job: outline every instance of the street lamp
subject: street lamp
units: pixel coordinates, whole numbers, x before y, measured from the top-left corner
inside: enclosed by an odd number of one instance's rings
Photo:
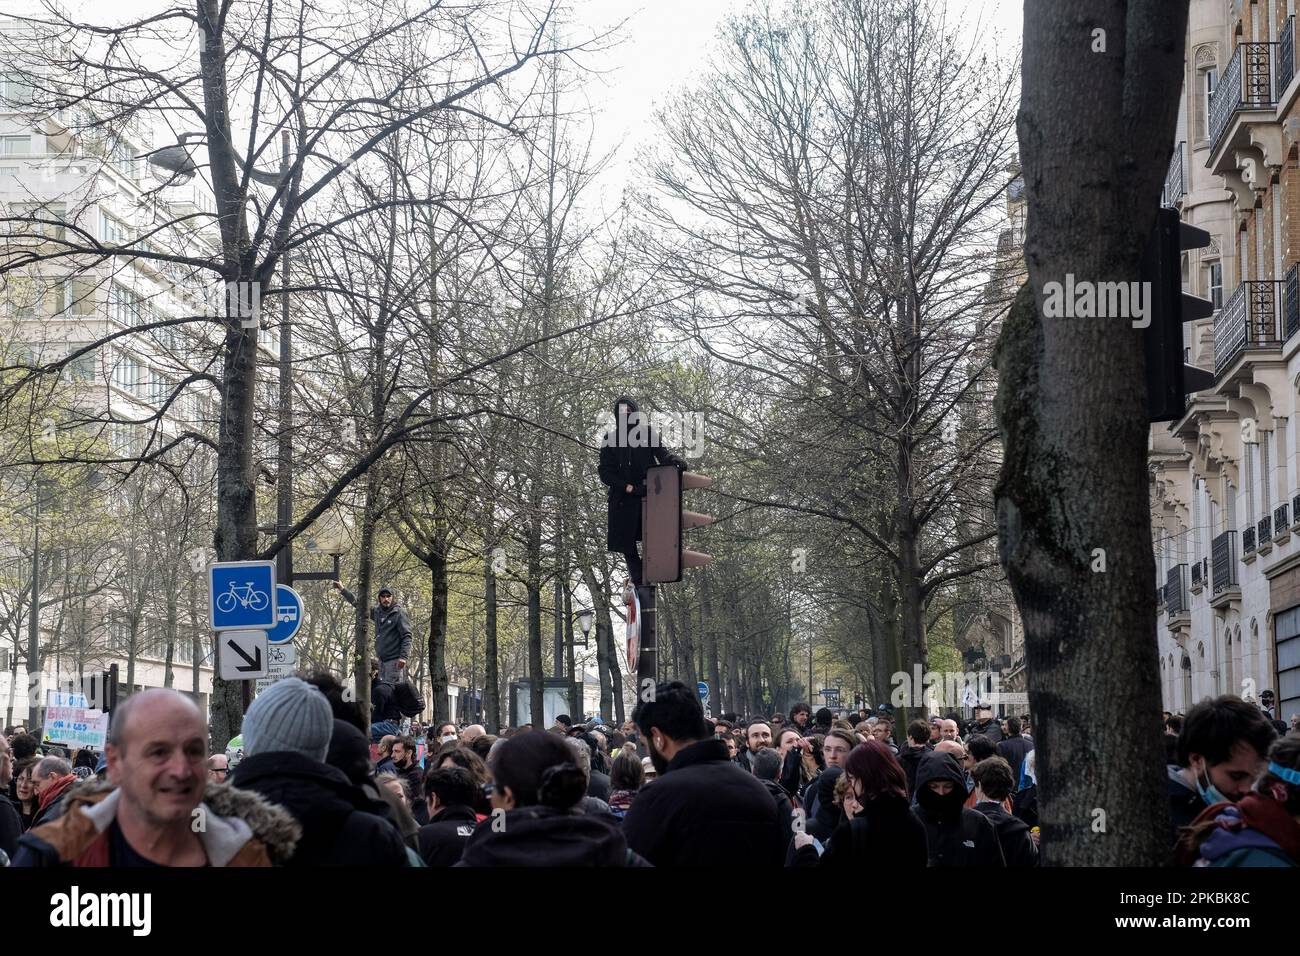
[[[588,645],[587,639],[593,623],[594,613],[593,609],[584,609],[577,612],[576,617],[579,628],[583,638],[581,645],[585,649]]]

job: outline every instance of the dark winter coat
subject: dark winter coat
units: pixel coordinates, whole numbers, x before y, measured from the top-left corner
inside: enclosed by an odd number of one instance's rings
[[[1000,722],[996,719],[991,719],[985,724],[981,724],[977,722],[972,726],[970,733],[983,735],[996,745],[1004,739],[1001,729]]]
[[[910,744],[901,749],[897,756],[899,762],[907,776],[908,792],[910,796],[916,794],[916,779],[917,769],[923,757],[933,752],[928,744],[916,747]]]
[[[608,802],[611,792],[611,787],[609,775],[600,771],[591,769],[587,795],[603,801]]]
[[[441,809],[426,825],[420,828],[418,836],[418,849],[421,857],[429,867],[450,867],[459,861],[464,849],[478,822],[474,809],[459,805],[451,805]]]
[[[843,818],[842,810],[834,803],[834,791],[836,783],[843,770],[839,767],[829,767],[810,783],[805,792],[805,811],[808,815],[806,826],[808,832],[825,844],[838,827]]]
[[[78,778],[74,774],[69,774],[60,778],[40,795],[37,813],[32,821],[31,828],[35,828],[56,818],[61,812],[61,802],[64,794],[70,787],[78,782]]]
[[[793,826],[794,808],[789,796],[785,790],[778,782],[769,780],[759,780],[771,796],[777,808],[781,828],[785,836],[786,847],[793,838],[794,832]]]
[[[11,858],[14,854],[17,846],[18,840],[24,829],[19,808],[6,795],[0,794],[0,849]]]
[[[641,540],[641,501],[644,496],[647,469],[655,465],[674,465],[681,469],[686,469],[686,463],[663,446],[656,431],[632,415],[630,423],[618,421],[617,406],[625,402],[634,413],[640,411],[631,399],[623,395],[615,404],[615,421],[612,429],[603,436],[598,469],[600,480],[607,486],[608,510],[607,549],[621,554],[633,551],[637,541]],[[634,486],[632,493],[625,490],[628,485]]]
[[[1030,835],[1030,828],[1025,822],[1006,812],[1000,802],[986,801],[976,804],[974,809],[983,814],[993,823],[1006,865],[1010,867],[1032,867],[1038,865],[1038,851]]]
[[[930,753],[922,759],[917,771],[916,786],[917,803],[913,811],[926,828],[930,866],[1003,867],[1005,863],[994,825],[983,813],[963,806],[966,796],[963,774],[955,759],[947,753]],[[927,792],[927,784],[935,779],[953,782],[953,790],[943,798]]]
[[[793,865],[850,868],[859,873],[891,873],[899,869],[925,869],[928,861],[926,828],[911,811],[907,799],[897,795],[884,795],[867,801],[852,821],[846,819],[837,826],[826,845],[825,852],[819,857],[811,844],[801,848],[794,854]]]
[[[725,744],[711,738],[684,746],[671,760],[663,774],[639,792],[622,825],[629,846],[655,866],[779,867],[783,864],[786,842],[776,804],[762,784],[730,761]]]
[[[399,832],[385,817],[386,805],[370,799],[338,769],[295,753],[261,753],[245,758],[233,772],[231,782],[237,788],[253,791],[288,810],[302,826],[303,834],[288,866],[325,866],[354,865],[405,866],[407,862],[405,845]]]
[[[491,817],[480,823],[466,842],[460,861],[455,865],[463,867],[496,866],[562,867],[575,866],[646,866],[646,861],[630,850],[616,819],[606,814],[595,814],[537,806],[530,806],[506,811],[499,821]]]
[[[396,703],[394,688],[391,683],[383,681],[374,681],[371,688],[372,724],[389,721],[399,724],[402,718]]]
[[[1011,767],[1013,774],[1012,778],[1013,782],[1019,782],[1025,757],[1033,748],[1033,742],[1018,734],[1005,738],[996,744],[997,754],[1005,759]]]
[[[1172,850],[1178,842],[1180,828],[1189,826],[1207,809],[1207,805],[1195,788],[1189,786],[1180,775],[1180,768],[1175,765],[1167,765],[1167,791],[1170,809],[1171,829],[1169,836],[1169,845]]]

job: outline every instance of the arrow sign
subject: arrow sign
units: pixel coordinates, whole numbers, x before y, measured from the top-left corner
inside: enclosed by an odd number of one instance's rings
[[[220,635],[219,677],[224,680],[244,680],[266,676],[267,670],[268,649],[266,632],[259,630],[226,631]]]

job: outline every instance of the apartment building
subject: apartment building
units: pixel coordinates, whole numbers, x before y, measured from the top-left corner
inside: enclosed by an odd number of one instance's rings
[[[1184,289],[1214,302],[1213,317],[1184,326],[1187,361],[1214,373],[1214,387],[1191,395],[1182,419],[1152,426],[1149,457],[1159,604],[1158,634],[1164,708],[1181,713],[1206,696],[1232,692],[1254,701],[1265,688],[1275,691],[1281,719],[1300,711],[1300,469],[1296,416],[1300,369],[1300,162],[1300,78],[1297,74],[1294,0],[1191,0],[1185,74],[1175,147],[1162,200],[1212,237],[1209,247],[1183,254]]]

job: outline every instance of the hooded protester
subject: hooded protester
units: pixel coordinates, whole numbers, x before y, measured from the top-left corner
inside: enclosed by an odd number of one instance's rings
[[[1250,792],[1236,802],[1222,801],[1207,808],[1193,824],[1184,831],[1179,846],[1179,863],[1201,867],[1300,867],[1300,738],[1288,737],[1274,742],[1268,751],[1266,772],[1257,780]]]
[[[841,766],[829,766],[810,786],[811,793],[809,803],[811,815],[807,819],[806,828],[809,833],[825,844],[843,819],[842,811],[836,804],[834,798],[836,783],[844,772]]]
[[[947,753],[929,753],[921,759],[917,772],[915,814],[925,826],[930,866],[1006,866],[994,825],[982,812],[963,807],[967,795],[964,776],[955,758]]]
[[[929,742],[931,726],[926,721],[918,719],[909,723],[907,740],[896,757],[905,772],[909,794],[915,795],[916,790],[916,773],[922,758],[931,752],[932,748]]]
[[[897,759],[883,743],[873,740],[857,745],[847,758],[843,772],[847,785],[844,797],[844,818],[833,831],[820,858],[813,843],[813,831],[795,835],[792,865],[850,869],[855,872],[893,872],[899,869],[923,869],[927,864],[926,828],[909,808],[905,774]],[[824,802],[830,804],[834,797],[826,796]]]
[[[641,517],[641,501],[644,497],[647,470],[654,465],[672,465],[682,470],[686,470],[686,463],[663,446],[657,432],[629,396],[620,396],[615,403],[613,426],[603,436],[598,469],[599,478],[608,488],[608,517],[607,550],[625,555],[630,582],[638,585],[642,583],[642,561],[636,545],[642,538]]]
[[[644,866],[647,862],[630,850],[616,820],[607,813],[585,813],[578,809],[587,788],[587,778],[563,738],[545,731],[527,731],[503,741],[491,758],[493,816],[480,824],[466,842],[458,866]]]
[[[412,633],[409,618],[404,608],[399,605],[391,588],[383,585],[377,593],[377,604],[369,613],[375,625],[375,642],[376,654],[379,661],[379,680],[394,684],[405,678],[405,670],[411,647]],[[356,596],[337,581],[331,584],[348,603],[355,607],[357,602]]]
[[[340,770],[325,763],[335,722],[328,702],[317,688],[296,678],[284,678],[257,695],[243,721],[243,733],[246,755],[231,777],[234,786],[257,793],[288,810],[302,826],[302,836],[288,866],[380,865],[403,866],[407,863],[406,848],[399,831],[389,821],[388,804],[373,801]]]

